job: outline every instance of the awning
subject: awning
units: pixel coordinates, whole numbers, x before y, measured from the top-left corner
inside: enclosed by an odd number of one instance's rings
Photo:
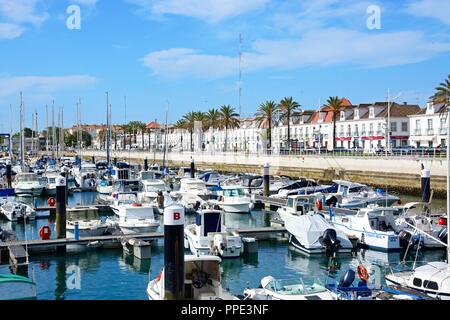
[[[369,141],[384,140],[385,138],[386,137],[378,136],[369,136],[367,137],[362,137],[361,140],[369,140]]]

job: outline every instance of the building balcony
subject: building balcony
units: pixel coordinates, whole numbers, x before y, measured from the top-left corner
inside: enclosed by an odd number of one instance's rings
[[[374,134],[374,131],[368,131],[368,135],[371,136],[375,135]]]
[[[429,128],[426,130],[427,134],[428,135],[434,135],[434,129],[433,128]]]
[[[448,130],[448,128],[439,128],[439,134],[442,135],[446,135]]]
[[[367,136],[367,131],[362,131],[361,134],[361,136]]]
[[[420,129],[416,129],[413,131],[414,135],[420,136],[421,134],[422,136],[422,130]]]
[[[352,137],[359,137],[360,135],[358,131],[354,131],[353,133],[352,131]]]

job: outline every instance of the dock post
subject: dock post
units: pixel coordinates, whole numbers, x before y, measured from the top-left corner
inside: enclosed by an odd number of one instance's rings
[[[117,158],[116,156],[113,160],[113,164],[116,165],[117,165]]]
[[[195,178],[195,163],[193,158],[191,158],[190,170],[190,174],[191,178]]]
[[[265,197],[269,197],[270,195],[270,165],[269,163],[265,163],[263,169],[263,175],[264,191],[264,195]]]
[[[95,164],[96,164],[96,160],[95,156],[92,156],[92,163]]]
[[[6,169],[7,185],[10,190],[12,187],[12,167],[10,162],[8,162],[8,164],[6,165]]]
[[[65,176],[64,177],[63,173],[56,179],[56,239],[66,239],[66,194],[67,184]],[[65,247],[63,247],[63,251],[65,251]]]
[[[431,190],[430,181],[431,180],[430,175],[430,170],[424,168],[423,164],[422,163],[421,180],[421,188],[422,202],[427,203],[430,201],[431,194]]]
[[[164,285],[165,289],[164,296],[164,300],[182,300],[184,297],[184,234],[185,212],[184,207],[176,205],[173,205],[166,208],[164,212]]]
[[[146,157],[144,160],[144,171],[148,171],[149,167],[148,164],[148,160]]]

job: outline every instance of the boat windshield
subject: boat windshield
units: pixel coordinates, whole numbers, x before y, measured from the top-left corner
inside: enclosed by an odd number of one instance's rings
[[[224,190],[224,196],[229,197],[244,197],[245,195],[244,190],[241,188],[237,188],[235,189],[230,189]]]
[[[311,278],[302,278],[300,279],[292,279],[274,280],[269,283],[265,288],[275,292],[279,294],[286,295],[298,295],[313,294],[322,292],[326,291],[326,288],[315,280]]]
[[[18,176],[18,181],[21,182],[30,182],[37,181],[37,176],[33,175],[20,175],[22,176]]]
[[[165,185],[163,184],[156,184],[152,185],[148,185],[145,187],[145,191],[148,192],[154,192],[163,191],[165,189]]]
[[[121,204],[132,204],[137,202],[137,198],[135,194],[118,194],[117,197],[118,202]]]
[[[154,173],[152,172],[142,172],[141,175],[141,180],[150,180],[155,178],[154,175]]]

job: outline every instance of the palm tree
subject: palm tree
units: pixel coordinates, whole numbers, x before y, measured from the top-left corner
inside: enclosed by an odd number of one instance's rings
[[[443,104],[446,108],[446,106],[450,105],[450,75],[448,75],[448,78],[436,88],[436,92],[432,98],[433,103],[438,104]]]
[[[183,116],[182,120],[184,124],[184,128],[190,133],[190,147],[192,153],[194,150],[193,139],[193,135],[195,123],[195,121],[197,121],[198,116],[197,112],[192,112],[192,111],[187,113]]]
[[[142,149],[146,148],[145,147],[144,141],[144,137],[146,129],[146,124],[140,121],[136,121],[135,123],[136,131],[139,132],[139,131],[141,132],[142,144]]]
[[[269,142],[267,146],[267,150],[268,149],[272,148],[272,133],[271,135],[273,121],[275,123],[275,116],[278,109],[278,105],[273,101],[266,101],[260,105],[255,115],[255,119],[257,124],[258,124],[259,128],[265,128],[267,133],[267,137]]]
[[[185,130],[187,129],[186,121],[184,120],[178,120],[174,126],[176,128],[174,129]],[[181,146],[181,150],[183,147],[183,133],[182,131],[180,136]]]
[[[279,110],[281,111],[281,115],[282,119],[286,119],[287,123],[287,136],[288,148],[290,149],[291,145],[290,132],[290,122],[291,116],[299,107],[300,109],[300,104],[293,100],[293,97],[285,97],[285,98],[281,100],[278,106]]]
[[[100,149],[103,149],[105,144],[106,138],[106,131],[105,129],[101,129],[98,133],[98,138],[97,138],[100,143]]]
[[[222,114],[221,113],[218,109],[212,108],[205,114],[207,123],[207,127],[215,129],[220,127],[221,119]]]
[[[224,149],[225,153],[227,151],[228,135],[228,129],[232,129],[239,128],[240,124],[239,118],[239,114],[236,113],[234,108],[233,108],[229,105],[225,105],[220,108],[220,122],[221,126],[225,128],[225,144]]]
[[[343,99],[340,98],[336,96],[335,97],[331,97],[327,100],[327,104],[329,108],[329,110],[333,112],[333,151],[336,147],[336,118],[339,113],[340,113],[343,103]]]

